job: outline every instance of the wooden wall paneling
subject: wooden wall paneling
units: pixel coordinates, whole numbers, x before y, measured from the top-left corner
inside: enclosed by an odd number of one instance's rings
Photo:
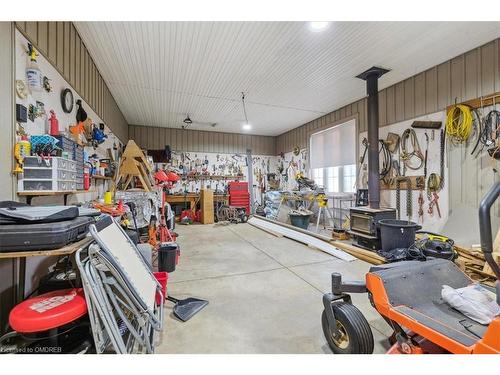
[[[378,98],[379,104],[379,127],[381,127],[387,125],[387,110],[386,95],[387,91],[385,89],[381,91],[380,90]],[[346,116],[342,116],[343,119]]]
[[[360,119],[360,123],[358,128],[360,132],[366,131],[367,129],[367,122],[366,124],[367,119],[367,115],[366,110],[367,112],[366,103],[366,99],[362,99],[359,103],[359,107]]]
[[[198,151],[201,149],[200,146],[200,136],[199,132],[192,132],[193,144],[193,151]]]
[[[496,53],[496,41],[494,41],[480,48],[480,69],[481,77],[480,75],[481,90],[480,95],[487,95],[496,92],[495,87],[495,71],[497,60],[496,62],[495,56],[499,56]],[[496,75],[500,74],[497,70]]]
[[[135,126],[129,126],[129,138],[133,140],[135,140],[136,139],[135,134]]]
[[[92,62],[88,51],[86,48],[85,53],[85,62],[86,60],[85,67],[86,72],[85,75],[85,99],[86,101],[90,101],[91,84],[91,64]],[[111,93],[109,93],[110,99],[109,97],[110,103],[110,120],[114,118],[113,98],[112,97]]]
[[[38,45],[38,23],[36,22],[26,22],[25,31],[25,32],[30,40],[37,45]]]
[[[177,143],[177,129],[167,129],[166,131],[169,137],[169,141],[168,139],[170,145],[173,150],[180,151],[178,146]]]
[[[98,108],[99,104],[98,105],[99,99],[99,88],[100,74],[96,65],[94,63],[95,68],[94,87],[94,107],[97,108]],[[117,111],[118,115],[120,116],[120,111]]]
[[[153,130],[155,128],[149,127],[147,127],[146,132],[146,141],[144,146],[142,147],[145,148],[153,148],[154,137]]]
[[[67,81],[70,81],[70,35],[71,23],[69,22],[65,22],[63,23],[64,33],[64,44],[63,51],[64,55],[63,60],[64,58],[63,65],[63,75]]]
[[[346,108],[345,106],[341,108],[339,113],[340,119],[345,118],[346,116]]]
[[[70,25],[70,40],[69,49],[70,53],[69,55],[70,59],[69,64],[69,80],[70,84],[74,87],[75,86],[76,76],[76,30],[73,24],[71,22]]]
[[[91,106],[95,106],[95,82],[96,70],[95,65],[92,60],[90,63],[90,84],[89,101],[91,105]],[[114,116],[117,116],[116,112]]]
[[[103,81],[102,77],[98,72],[97,79],[97,91],[96,104],[96,108],[98,108],[99,112],[99,114],[102,110],[102,89]]]
[[[443,109],[451,103],[451,83],[450,78],[451,74],[450,67],[451,65],[449,61],[441,64],[437,67],[437,95],[438,109]]]
[[[86,90],[87,84],[86,80],[87,64],[87,56],[85,47],[83,43],[81,43],[81,76],[80,74],[81,80],[81,88],[80,95],[84,97],[86,96]],[[106,114],[105,120],[107,121],[110,113],[109,112],[110,103],[109,96],[109,90],[107,90],[106,95],[106,111],[105,116]]]
[[[230,153],[230,137],[228,133],[224,133],[223,135],[224,147],[225,153]]]
[[[21,21],[17,21],[16,24],[20,30],[25,32],[26,30],[26,23],[28,22]]]
[[[75,47],[76,51],[75,56],[75,68],[76,72],[75,79],[75,89],[81,92],[82,88],[82,53],[81,55],[82,47],[82,43],[80,38],[78,34],[76,37],[76,43]]]
[[[467,100],[477,98],[479,95],[480,90],[478,86],[480,83],[480,58],[479,49],[475,49],[465,54],[465,96],[462,100]]]
[[[451,104],[456,102],[460,102],[464,100],[465,73],[464,60],[464,55],[461,55],[451,60],[451,72],[450,76],[451,86]]]
[[[89,64],[89,87],[88,100],[90,105],[93,106],[94,104],[94,65],[92,60],[90,59]],[[115,118],[116,114],[114,111],[114,116]],[[90,54],[89,57],[90,58]]]
[[[436,112],[438,108],[437,99],[437,67],[433,67],[435,68],[430,69],[425,72],[425,113],[427,114]]]
[[[55,66],[57,61],[57,23],[55,22],[48,22],[48,54],[47,56],[49,61]]]
[[[414,79],[415,78],[411,77],[404,81],[404,103],[405,119],[410,119],[416,117],[415,115],[414,98]]]
[[[170,145],[171,149],[175,151],[176,149],[176,148],[173,141],[172,132],[173,129],[166,128],[165,130],[164,128],[164,142],[166,145]]]
[[[64,22],[57,22],[57,38],[56,47],[57,51],[56,52],[57,55],[56,60],[56,67],[59,71],[59,72],[63,73],[64,69]]]
[[[389,87],[386,90],[386,108],[387,124],[390,124],[395,123],[396,117],[396,112],[395,93],[395,89],[394,85]]]
[[[415,95],[414,93],[415,113],[415,117],[417,117],[425,114],[425,78],[425,74],[424,72],[415,76],[414,85]]]
[[[347,117],[352,115],[352,104],[346,106],[345,116]],[[323,117],[325,117],[324,115]]]
[[[395,85],[394,95],[395,117],[395,122],[399,122],[404,120],[405,118],[404,107],[404,81],[399,83]]]
[[[239,152],[238,145],[238,135],[236,134],[231,134],[232,139],[231,142],[232,148],[231,152],[234,153],[235,153]]]
[[[91,105],[93,105],[94,101],[94,65],[89,53],[89,81],[88,96],[88,100]],[[113,118],[117,117],[116,116],[116,114],[114,111],[114,107],[113,110]]]
[[[156,129],[155,127],[155,148],[158,149],[164,149],[165,145],[163,142],[162,131],[162,129],[157,127]]]
[[[139,128],[139,126],[133,126],[134,130],[133,131],[133,138],[131,137],[129,138],[135,141],[139,146],[141,145],[141,141],[140,136],[141,138],[141,132]],[[129,126],[129,133],[131,133],[130,128]]]
[[[48,56],[48,22],[38,22],[38,26],[37,43],[38,49],[46,56]]]
[[[495,51],[496,49],[495,56],[495,62],[496,60],[495,67],[495,92],[499,92],[500,90],[500,39],[495,40]],[[498,205],[500,209],[500,201]]]

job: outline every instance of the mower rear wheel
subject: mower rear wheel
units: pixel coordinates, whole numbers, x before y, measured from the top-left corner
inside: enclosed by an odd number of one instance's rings
[[[350,303],[344,302],[337,302],[332,305],[333,310],[337,323],[338,328],[341,334],[339,338],[335,339],[333,333],[333,329],[329,325],[325,310],[322,314],[322,326],[325,337],[332,351],[337,354],[369,354],[373,353],[374,345],[373,335],[370,327],[366,319],[363,315],[360,310]]]

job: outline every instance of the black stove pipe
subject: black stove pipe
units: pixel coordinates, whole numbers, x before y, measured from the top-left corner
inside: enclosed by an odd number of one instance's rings
[[[389,71],[385,69],[376,67],[372,67],[356,77],[366,81],[367,87],[367,96],[368,148],[368,196],[369,206],[374,209],[378,209],[380,206],[379,157],[379,121],[378,98],[378,79],[384,74]]]

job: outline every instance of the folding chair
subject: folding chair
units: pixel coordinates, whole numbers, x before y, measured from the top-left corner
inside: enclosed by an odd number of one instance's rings
[[[76,262],[81,274],[97,354],[107,351],[113,351],[117,353],[129,353],[138,352],[153,353],[156,339],[155,332],[161,331],[163,327],[163,303],[156,303],[156,294],[160,295],[159,302],[164,300],[161,286],[154,276],[137,248],[118,224],[110,216],[106,216],[90,227],[90,232],[96,243],[89,246],[88,250],[80,249],[76,255]]]

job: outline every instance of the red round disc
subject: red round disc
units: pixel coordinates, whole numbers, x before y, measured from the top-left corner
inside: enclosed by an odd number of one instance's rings
[[[26,300],[15,306],[11,311],[9,317],[10,326],[17,332],[26,333],[42,332],[65,325],[83,316],[87,313],[87,307],[85,297],[82,288],[55,291],[43,294]]]

